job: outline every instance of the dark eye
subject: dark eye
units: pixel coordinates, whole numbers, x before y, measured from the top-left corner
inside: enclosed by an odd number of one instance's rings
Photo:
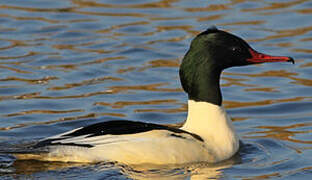
[[[241,48],[239,47],[231,47],[231,51],[234,52],[242,52]]]

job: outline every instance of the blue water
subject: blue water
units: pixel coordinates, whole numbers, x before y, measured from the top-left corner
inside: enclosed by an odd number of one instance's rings
[[[125,119],[163,124],[180,124],[186,119],[186,95],[181,88],[178,75],[178,68],[181,59],[186,52],[193,37],[210,26],[215,25],[224,30],[229,31],[244,38],[258,51],[270,54],[291,56],[296,59],[296,64],[276,63],[227,69],[222,76],[222,90],[224,98],[224,105],[233,119],[237,131],[244,145],[240,151],[240,155],[220,164],[213,165],[202,163],[171,167],[130,167],[120,164],[110,163],[88,164],[55,163],[32,161],[16,161],[10,155],[4,154],[0,155],[0,174],[3,179],[71,179],[197,179],[209,178],[216,179],[306,179],[312,178],[312,143],[311,139],[312,125],[312,98],[311,94],[312,56],[312,2],[305,0],[269,0],[249,1],[243,0],[197,1],[175,0],[152,1],[142,0],[123,1],[117,0],[66,0],[60,1],[44,0],[1,0],[0,6],[0,150],[25,146],[45,137],[90,124],[113,119]]]

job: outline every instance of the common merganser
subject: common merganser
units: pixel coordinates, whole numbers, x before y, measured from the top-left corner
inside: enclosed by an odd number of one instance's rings
[[[239,139],[235,131],[230,118],[222,106],[222,97],[220,89],[220,75],[223,70],[230,67],[239,66],[269,62],[294,62],[293,58],[284,56],[272,56],[260,53],[251,48],[244,40],[232,34],[215,28],[210,28],[196,36],[192,41],[189,49],[182,61],[179,73],[182,86],[184,90],[188,95],[188,113],[186,123],[180,128],[176,128],[150,123],[131,121],[111,121],[98,123],[84,127],[78,128],[71,131],[44,139],[32,147],[31,151],[39,153],[21,154],[15,154],[16,157],[22,159],[35,159],[51,161],[91,162],[114,161],[126,164],[140,164],[144,163],[153,164],[179,164],[199,162],[206,162],[213,163],[228,159],[234,155],[239,149]]]

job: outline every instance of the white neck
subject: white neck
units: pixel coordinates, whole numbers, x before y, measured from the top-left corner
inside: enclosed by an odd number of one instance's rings
[[[200,136],[204,139],[206,147],[213,152],[218,160],[222,160],[230,158],[234,154],[236,153],[239,147],[239,140],[236,134],[230,118],[223,107],[206,102],[197,102],[193,100],[188,100],[188,114],[187,119],[185,123],[181,129],[185,130],[189,132],[194,133]]]

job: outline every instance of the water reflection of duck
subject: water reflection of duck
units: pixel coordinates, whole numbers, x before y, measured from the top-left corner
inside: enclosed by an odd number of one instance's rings
[[[76,129],[62,134],[47,138],[41,141],[33,147],[32,151],[38,151],[38,153],[26,154],[15,154],[19,158],[24,159],[28,158],[55,161],[93,162],[106,161],[115,161],[128,164],[140,164],[144,163],[159,164],[177,164],[195,162],[218,162],[232,157],[239,150],[239,140],[235,132],[231,121],[225,110],[222,106],[222,98],[219,81],[221,73],[224,69],[235,66],[240,66],[268,62],[295,62],[291,57],[275,56],[271,56],[260,53],[254,50],[242,39],[229,33],[213,28],[211,28],[197,35],[192,42],[189,50],[184,57],[179,71],[181,83],[184,90],[188,95],[188,115],[185,124],[180,128],[175,128],[162,125],[141,122],[127,121],[111,121],[94,124],[89,126]]]

